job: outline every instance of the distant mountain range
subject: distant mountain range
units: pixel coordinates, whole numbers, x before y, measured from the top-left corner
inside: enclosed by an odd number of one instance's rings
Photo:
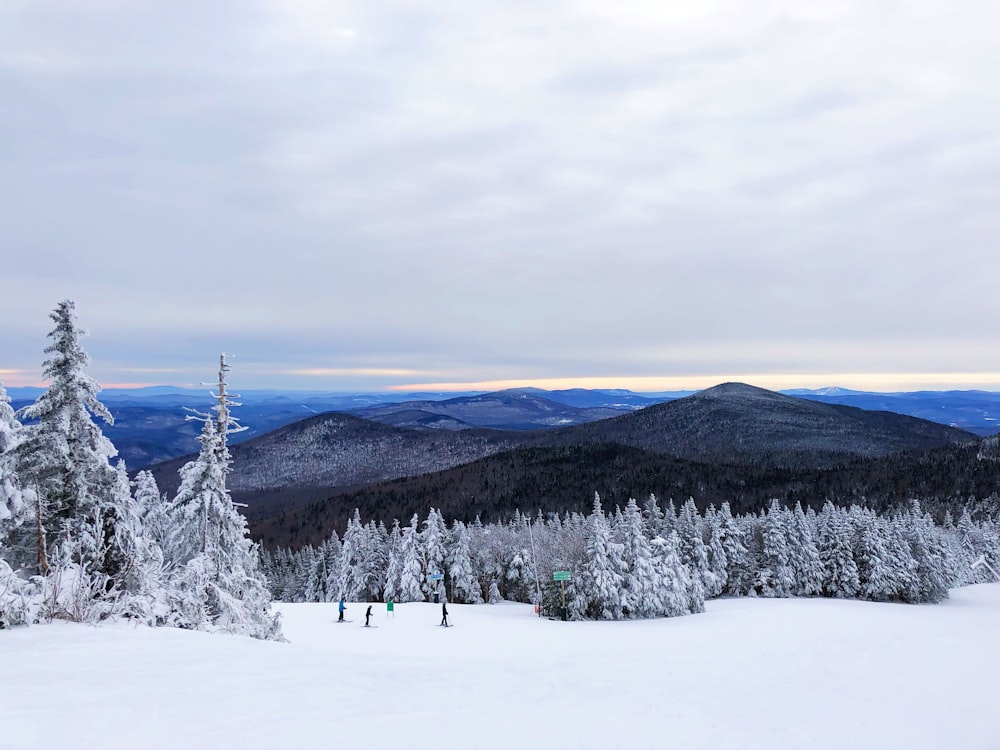
[[[982,448],[977,435],[948,424],[963,424],[985,434],[1000,410],[1000,394],[981,392],[877,394],[830,389],[787,395],[732,382],[696,393],[636,394],[624,391],[518,389],[493,393],[363,395],[256,391],[244,393],[236,413],[252,430],[233,436],[230,486],[237,501],[244,502],[253,533],[270,545],[296,545],[322,539],[357,506],[370,518],[404,519],[433,505],[454,518],[499,518],[516,508],[550,510],[586,508],[596,490],[615,503],[653,493],[680,501],[691,495],[700,503],[730,501],[736,510],[751,510],[771,497],[816,504],[828,497],[877,502],[906,495],[938,497],[990,493],[1000,484],[999,462],[979,461]],[[161,388],[102,392],[102,398],[116,417],[116,426],[105,429],[133,471],[150,463],[162,490],[176,490],[179,468],[197,448],[198,422],[184,421],[190,407],[205,412],[214,404],[208,391]],[[23,389],[9,390],[17,406],[29,402]],[[909,416],[906,412],[938,416],[932,420]]]
[[[726,384],[700,393],[611,418],[565,428],[527,431],[405,429],[341,414],[319,415],[233,447],[233,497],[246,504],[255,532],[272,544],[291,544],[330,532],[328,522],[344,521],[351,510],[344,503],[363,505],[371,515],[387,521],[427,505],[446,507],[454,518],[502,515],[515,507],[563,505],[568,491],[581,491],[572,500],[588,502],[594,491],[616,486],[645,495],[667,487],[704,485],[708,475],[714,487],[739,486],[741,475],[811,471],[862,458],[975,442],[975,434],[907,416],[814,402],[740,384]],[[154,467],[160,486],[171,487],[179,462]],[[537,397],[522,393],[504,403],[533,402]],[[665,481],[670,474],[692,477],[690,484]],[[531,407],[549,414],[552,407],[545,401]],[[720,472],[718,466],[743,467]]]
[[[241,407],[234,411],[249,429],[232,437],[234,443],[244,442],[291,423],[319,413],[346,412],[386,424],[408,428],[460,430],[482,427],[521,431],[587,423],[691,395],[690,391],[639,394],[624,390],[546,390],[528,388],[489,393],[386,393],[368,394],[303,391],[255,390],[241,392]],[[132,470],[189,454],[197,449],[198,424],[187,421],[188,407],[203,411],[213,405],[208,389],[184,389],[167,386],[103,390],[101,397],[116,418],[116,425],[105,429]],[[814,401],[915,416],[985,436],[1000,433],[1000,393],[977,391],[890,393],[868,393],[833,387],[824,389],[791,391],[787,394]],[[9,388],[15,408],[31,403],[43,390],[39,388]]]

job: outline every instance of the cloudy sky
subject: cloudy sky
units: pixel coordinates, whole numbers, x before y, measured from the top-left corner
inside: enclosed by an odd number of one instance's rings
[[[208,2],[119,0],[4,0],[0,10],[0,377],[8,386],[39,382],[50,311],[61,298],[75,299],[97,379],[103,383],[193,383],[211,378],[219,351],[235,353],[233,383],[244,386],[370,391],[388,387],[613,386],[647,390],[699,387],[737,378],[768,387],[840,385],[878,390],[1000,386],[1000,2],[884,1],[445,0],[249,0]]]

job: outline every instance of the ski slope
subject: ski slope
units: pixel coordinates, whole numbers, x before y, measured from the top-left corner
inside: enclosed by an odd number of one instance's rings
[[[1000,583],[955,590],[945,604],[918,606],[830,600],[710,600],[706,614],[656,621],[561,623],[536,618],[528,605],[448,606],[454,628],[439,628],[440,607],[432,604],[396,604],[395,618],[388,619],[383,604],[373,607],[375,628],[363,629],[365,604],[348,604],[349,623],[337,624],[337,604],[281,604],[288,644],[119,623],[96,627],[59,623],[0,632],[0,748],[295,748],[633,748],[926,750],[997,750],[1000,746]]]

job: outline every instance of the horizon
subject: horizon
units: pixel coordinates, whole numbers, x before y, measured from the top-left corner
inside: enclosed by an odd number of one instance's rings
[[[507,390],[532,389],[551,391],[575,389],[609,391],[619,390],[642,394],[697,392],[727,383],[739,383],[778,392],[793,391],[819,391],[835,389],[886,395],[921,392],[977,392],[1000,393],[1000,385],[977,384],[981,374],[968,374],[968,378],[946,381],[929,380],[926,376],[899,377],[881,382],[896,383],[902,387],[862,387],[858,385],[845,385],[843,378],[838,382],[824,380],[822,375],[810,377],[778,376],[775,382],[767,376],[725,376],[718,379],[708,376],[701,378],[656,378],[632,379],[626,378],[548,379],[501,381],[419,383],[390,386],[350,389],[315,386],[240,385],[238,378],[230,377],[230,388],[246,392],[319,393],[343,395],[393,393],[487,393]],[[102,391],[156,389],[199,390],[214,387],[212,382],[178,384],[159,382],[133,383],[103,383],[97,381]],[[17,384],[5,381],[0,370],[0,384],[8,390],[19,388],[45,389],[47,384],[39,381]],[[923,387],[930,382],[936,383],[940,387]],[[663,386],[654,388],[650,381]]]

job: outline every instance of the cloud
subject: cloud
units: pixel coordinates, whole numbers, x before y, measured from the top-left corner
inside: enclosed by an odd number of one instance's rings
[[[199,9],[180,3],[8,3],[0,18],[0,192],[7,218],[1,228],[5,367],[38,368],[51,307],[62,297],[76,298],[94,360],[115,381],[128,369],[189,370],[224,350],[278,379],[278,371],[351,372],[370,385],[399,382],[385,372],[444,372],[471,380],[755,372],[792,367],[798,372],[999,371],[992,334],[998,315],[1000,160],[1000,99],[993,79],[1000,62],[998,5],[975,1],[959,12],[938,3],[645,2],[423,3],[223,2]]]

